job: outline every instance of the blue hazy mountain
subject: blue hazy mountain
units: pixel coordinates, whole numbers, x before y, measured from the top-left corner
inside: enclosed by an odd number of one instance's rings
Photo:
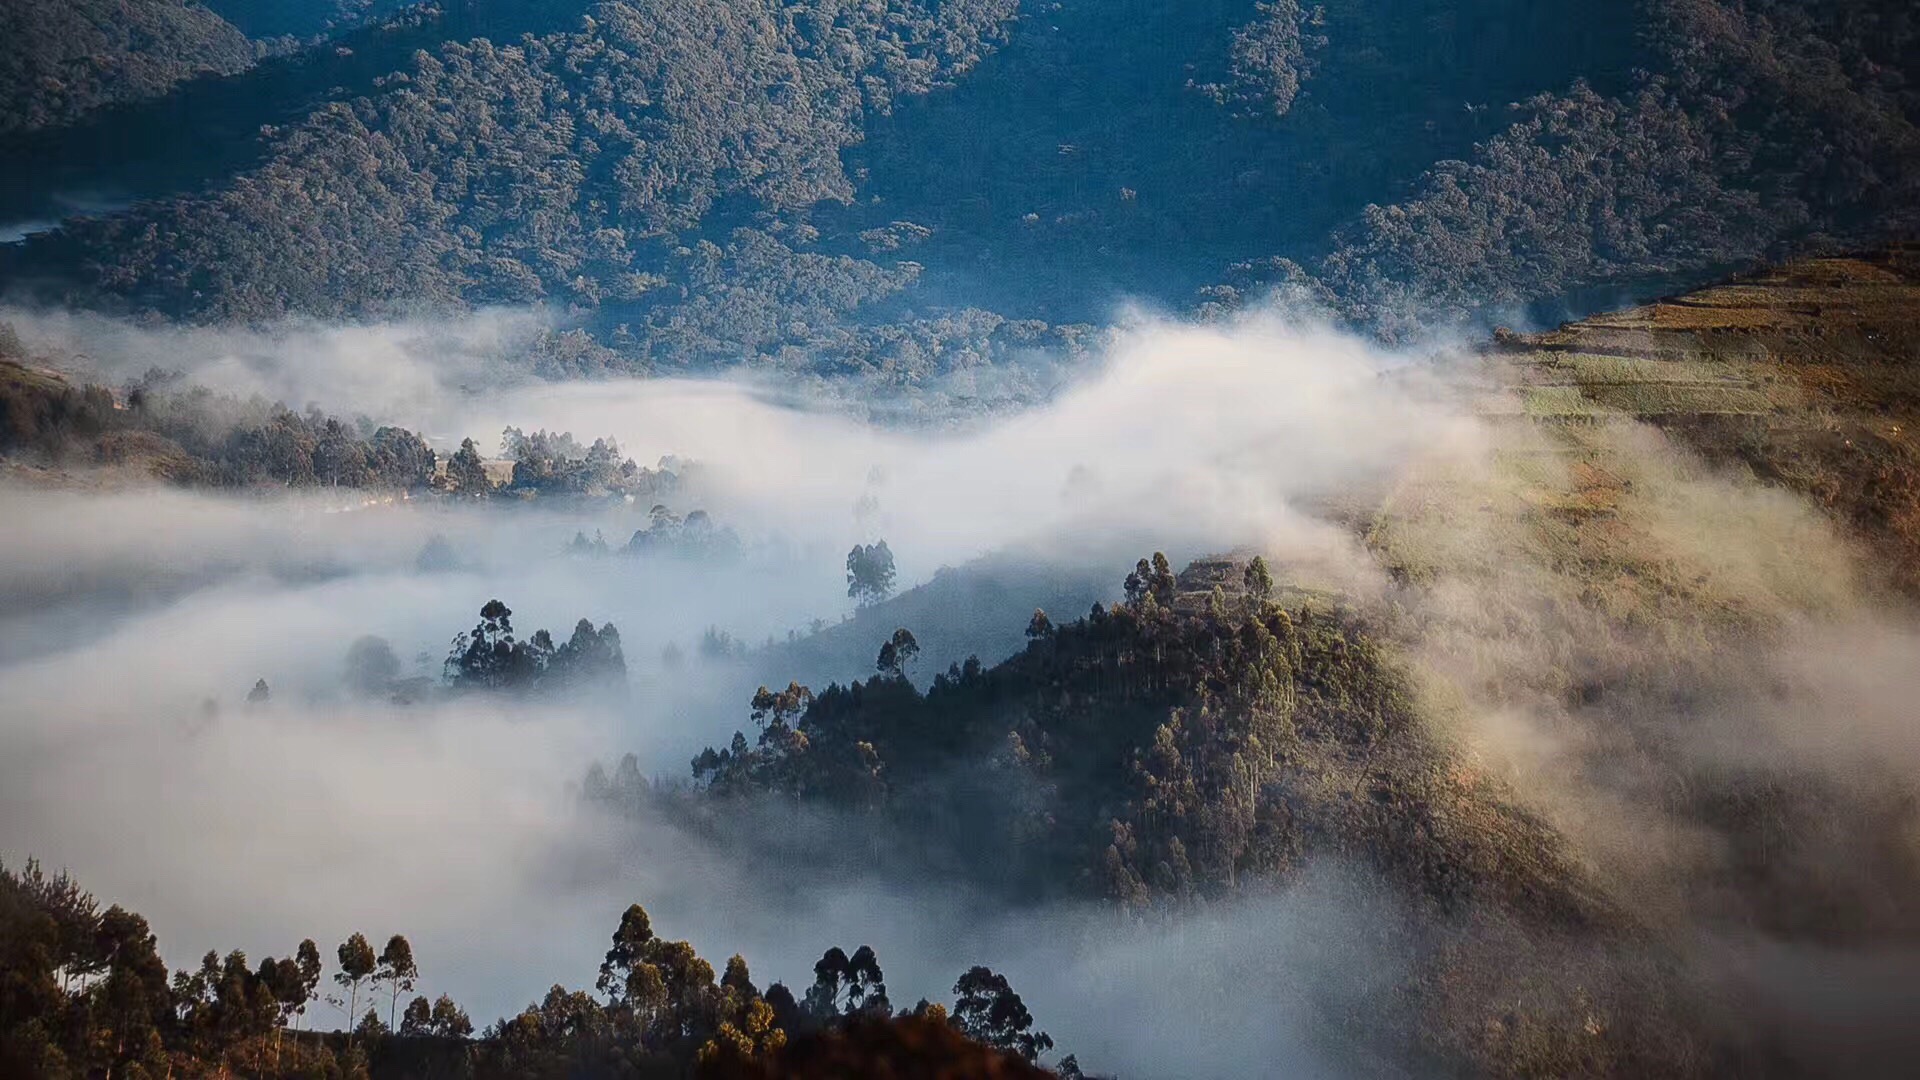
[[[463,0],[432,7],[346,5],[323,22],[292,20],[272,4],[220,8],[256,32],[333,33],[236,71],[220,69],[4,140],[0,215],[64,225],[0,246],[0,273],[16,296],[196,321],[263,321],[290,315],[358,319],[498,303],[546,305],[579,331],[552,373],[800,362],[821,377],[881,372],[910,389],[965,363],[1019,368],[1035,352],[1066,353],[1127,300],[1179,310],[1232,308],[1280,285],[1305,290],[1357,325],[1392,336],[1694,284],[1773,255],[1866,243],[1910,227],[1920,169],[1913,16],[1901,3],[1675,0],[1548,8],[1512,0],[1150,3],[1140,0],[897,2],[730,0]],[[71,214],[75,191],[120,210]]]

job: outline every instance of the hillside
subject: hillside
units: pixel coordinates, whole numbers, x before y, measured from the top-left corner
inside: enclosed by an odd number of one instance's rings
[[[162,96],[181,82],[201,76],[231,74],[252,65],[256,49],[243,33],[194,0],[9,0],[0,15],[0,113],[0,137],[73,123],[97,108]]]
[[[1347,1034],[1363,1041],[1406,1039],[1395,1054],[1478,1075],[1691,1075],[1812,1070],[1823,1053],[1865,1069],[1908,1044],[1901,1032],[1871,1025],[1843,1052],[1812,1022],[1769,1031],[1723,1011],[1731,999],[1792,1010],[1797,987],[1700,945],[1697,934],[1751,934],[1782,949],[1903,950],[1920,941],[1920,863],[1909,775],[1808,750],[1803,724],[1852,740],[1861,689],[1823,641],[1856,635],[1912,598],[1912,336],[1920,304],[1908,252],[1805,261],[1533,336],[1505,334],[1479,358],[1470,399],[1491,443],[1424,454],[1357,528],[1389,585],[1377,595],[1335,593],[1239,556],[1199,559],[1179,574],[1158,554],[1126,579],[1126,600],[1072,621],[1033,616],[1024,648],[1000,664],[956,663],[923,694],[903,678],[896,635],[870,680],[757,694],[756,728],[694,760],[694,794],[648,786],[630,764],[588,776],[588,796],[642,817],[667,810],[760,860],[911,878],[932,873],[1029,903],[1066,893],[1148,910],[1204,908],[1332,857],[1366,864],[1412,903],[1435,948]],[[771,828],[763,800],[833,812],[834,852]],[[899,609],[862,622],[875,642],[887,631]]]
[[[1894,248],[1873,256],[1798,262],[1642,307],[1572,323],[1554,332],[1506,339],[1502,356],[1528,415],[1553,423],[1599,421],[1621,414],[1650,422],[1713,462],[1741,469],[1807,497],[1868,543],[1891,584],[1911,596],[1920,596],[1920,377],[1913,360],[1920,347],[1920,260],[1910,248]]]
[[[1034,355],[1070,355],[1123,302],[1208,310],[1257,303],[1273,288],[1303,289],[1358,327],[1400,338],[1522,311],[1592,310],[1711,279],[1796,249],[1868,242],[1910,225],[1920,159],[1912,19],[1899,5],[1639,0],[1628,15],[1485,0],[1462,3],[1017,3],[810,4],[523,1],[402,10],[228,79],[193,79],[167,96],[15,142],[39,166],[0,188],[0,214],[65,226],[0,249],[0,278],[19,297],[202,322],[267,322],[295,315],[360,321],[497,304],[537,304],[593,340],[563,374],[756,366],[919,394],[945,391],[1031,402],[1050,384]],[[74,211],[73,192],[106,193],[115,209]]]

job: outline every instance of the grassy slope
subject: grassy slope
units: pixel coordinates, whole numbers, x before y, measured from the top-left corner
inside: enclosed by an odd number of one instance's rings
[[[1872,256],[1800,262],[1639,308],[1570,324],[1553,332],[1519,339],[1504,356],[1526,412],[1549,420],[1632,416],[1656,425],[1712,462],[1742,466],[1761,481],[1778,484],[1812,500],[1871,547],[1893,585],[1909,596],[1920,596],[1920,365],[1920,250],[1896,249]]]
[[[1793,1026],[1765,1032],[1714,1003],[1732,984],[1687,941],[1704,927],[1735,927],[1777,943],[1846,942],[1869,951],[1913,947],[1920,868],[1910,787],[1897,776],[1851,775],[1843,781],[1785,750],[1765,728],[1738,726],[1793,692],[1775,660],[1795,639],[1901,608],[1920,592],[1920,368],[1920,259],[1898,250],[1867,257],[1808,261],[1532,336],[1505,335],[1485,353],[1479,405],[1491,445],[1462,455],[1438,450],[1407,473],[1366,527],[1368,546],[1401,587],[1390,599],[1402,655],[1423,677],[1426,722],[1455,748],[1454,770],[1490,775],[1493,786],[1543,814],[1595,887],[1628,915],[1626,930],[1571,939],[1532,919],[1461,938],[1424,968],[1419,988],[1428,1042],[1486,1071],[1513,1075],[1832,1069],[1808,1058]],[[1757,739],[1747,760],[1701,752],[1702,744],[1736,731]],[[1796,723],[1826,725],[1820,694],[1799,692]],[[1517,885],[1534,857],[1506,852]],[[1874,1038],[1866,1032],[1851,1051],[1869,1066]]]

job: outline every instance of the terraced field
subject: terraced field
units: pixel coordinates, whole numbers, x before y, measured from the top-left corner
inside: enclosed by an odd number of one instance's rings
[[[1550,428],[1631,419],[1651,423],[1717,465],[1732,467],[1810,498],[1872,550],[1886,587],[1920,597],[1920,379],[1920,245],[1864,257],[1809,260],[1630,310],[1587,319],[1538,336],[1504,335],[1490,357],[1497,383],[1512,390],[1487,412],[1522,414]]]
[[[1530,928],[1533,967],[1464,954],[1431,978],[1476,1000],[1512,1002],[1496,1022],[1443,993],[1429,1006],[1488,1075],[1757,1074],[1807,1051],[1769,1033],[1723,1043],[1707,1036],[1717,996],[1758,992],[1691,945],[1700,926],[1743,926],[1783,942],[1843,941],[1867,951],[1912,947],[1920,876],[1908,774],[1864,768],[1832,773],[1791,750],[1794,730],[1823,741],[1848,730],[1849,649],[1882,617],[1904,627],[1920,578],[1920,249],[1809,261],[1533,336],[1505,333],[1480,357],[1485,378],[1471,389],[1486,439],[1475,445],[1438,445],[1397,480],[1363,526],[1367,550],[1395,583],[1375,609],[1419,683],[1427,729],[1456,750],[1447,765],[1539,814],[1580,869],[1569,878],[1618,905],[1626,928],[1582,937],[1594,952],[1553,953],[1553,928]],[[1543,856],[1490,835],[1481,838],[1515,869]]]

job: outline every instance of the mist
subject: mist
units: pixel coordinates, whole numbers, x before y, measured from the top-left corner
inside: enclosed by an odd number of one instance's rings
[[[450,991],[483,1022],[515,1011],[556,983],[587,987],[625,904],[643,902],[666,937],[688,938],[716,965],[739,950],[760,980],[803,984],[824,948],[875,945],[896,1006],[946,998],[958,973],[979,962],[1009,975],[1044,1027],[1088,1068],[1130,1076],[1377,1075],[1393,1066],[1349,1028],[1353,1014],[1380,1009],[1419,959],[1421,921],[1364,869],[1323,860],[1288,884],[1159,921],[1135,922],[1098,906],[1009,907],[942,882],[818,879],[711,847],[665,820],[605,821],[579,804],[586,766],[634,753],[644,775],[684,779],[691,755],[741,729],[754,685],[863,678],[881,638],[814,655],[800,671],[778,647],[852,615],[841,564],[849,545],[887,539],[905,590],[945,568],[1016,563],[1057,579],[1117,581],[1142,553],[1263,552],[1284,580],[1398,608],[1398,630],[1464,752],[1555,825],[1639,919],[1686,938],[1752,910],[1725,872],[1728,842],[1671,805],[1672,763],[1618,732],[1650,733],[1688,769],[1755,768],[1900,789],[1920,764],[1911,709],[1920,640],[1902,607],[1875,593],[1843,538],[1800,502],[1703,468],[1650,430],[1599,435],[1646,498],[1631,523],[1705,606],[1670,638],[1610,636],[1556,577],[1554,555],[1515,539],[1528,511],[1507,462],[1566,479],[1533,435],[1487,420],[1486,392],[1461,357],[1391,353],[1291,312],[1269,310],[1207,326],[1137,315],[1047,406],[938,431],[872,424],[793,387],[742,378],[538,382],[504,375],[500,359],[538,324],[508,311],[446,325],[296,326],[254,333],[145,329],[91,317],[10,314],[28,342],[84,355],[107,380],[166,366],[219,391],[321,405],[419,429],[443,452],[470,436],[490,450],[506,426],[612,437],[642,465],[670,456],[699,463],[673,509],[704,509],[743,540],[738,560],[569,557],[576,532],[618,543],[647,523],[647,507],[366,500],[358,494],[0,489],[0,856],[70,868],[96,894],[147,914],[176,968],[212,948],[282,955],[301,939],[407,933],[431,992]],[[436,679],[453,637],[495,596],[511,605],[517,630],[614,622],[626,648],[632,693],[622,701],[543,702],[450,697],[405,707],[355,698],[343,685],[344,651],[365,633],[388,639],[411,675]],[[1769,929],[1694,954],[1722,972],[1818,970]],[[1431,589],[1416,596],[1387,572],[1394,534],[1413,527]],[[925,672],[1004,641],[956,617]],[[746,659],[703,659],[696,646],[709,627],[756,647]],[[1568,702],[1554,679],[1568,671],[1608,689],[1599,706]],[[457,553],[453,569],[422,570],[418,552],[438,535]],[[1354,505],[1398,506],[1399,525],[1355,528]],[[1412,477],[1428,480],[1419,514],[1393,502]],[[269,704],[243,703],[256,678],[272,686]]]
[[[588,986],[621,909],[637,900],[716,961],[742,950],[760,978],[803,982],[826,946],[876,945],[896,1000],[947,999],[954,977],[976,962],[1007,972],[1057,1039],[1089,1066],[1137,1075],[1231,1075],[1284,1056],[1304,1076],[1339,1071],[1316,1016],[1350,1005],[1397,965],[1353,917],[1369,891],[1341,870],[1171,926],[1138,926],[1100,908],[1015,911],[941,887],[880,880],[771,886],[769,875],[660,822],[595,822],[577,803],[586,765],[633,752],[647,775],[683,778],[693,753],[741,728],[755,681],[852,679],[870,673],[873,642],[802,672],[770,670],[780,651],[720,662],[697,655],[709,626],[756,647],[850,615],[841,563],[849,545],[885,537],[898,554],[903,589],[975,560],[1012,560],[1044,577],[1117,579],[1141,552],[1161,547],[1185,558],[1238,546],[1265,549],[1331,586],[1378,588],[1359,546],[1315,507],[1346,489],[1380,483],[1414,446],[1474,438],[1471,426],[1414,363],[1277,312],[1214,328],[1137,317],[1105,356],[1041,410],[938,432],[873,426],[793,389],[743,380],[490,381],[493,361],[528,321],[500,312],[455,326],[297,327],[254,333],[143,329],[86,316],[9,314],[31,347],[85,356],[90,377],[119,382],[159,365],[221,392],[319,404],[421,429],[444,451],[468,435],[490,448],[506,426],[610,436],[642,464],[670,455],[699,463],[674,509],[704,509],[743,539],[738,560],[568,557],[576,531],[618,543],[647,523],[646,508],[377,501],[342,493],[225,495],[145,488],[0,491],[0,599],[0,853],[70,868],[95,892],[148,915],[175,967],[212,948],[282,955],[305,935],[330,943],[353,931],[409,934],[431,990],[451,992],[481,1020],[511,1014],[555,982]],[[352,697],[341,676],[345,648],[363,633],[388,639],[411,675],[436,677],[450,641],[490,597],[505,599],[522,634],[587,618],[620,627],[633,687],[624,703],[436,700],[404,708]],[[1236,970],[1254,996],[1216,1012],[1217,1025],[1175,1023],[1144,973],[1178,963],[1196,996],[1219,966]],[[416,556],[434,535],[453,546],[456,568],[423,572]],[[924,667],[935,671],[977,649],[962,632]],[[271,685],[270,703],[244,703],[256,678]]]

